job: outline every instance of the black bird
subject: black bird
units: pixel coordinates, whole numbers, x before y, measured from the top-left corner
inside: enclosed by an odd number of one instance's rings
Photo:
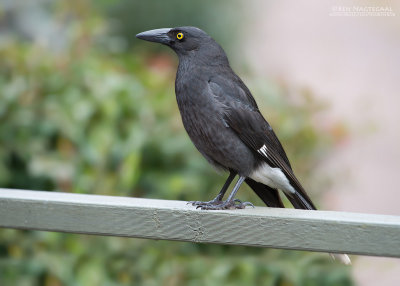
[[[232,69],[224,51],[217,42],[198,27],[182,27],[157,29],[136,34],[137,38],[166,45],[173,49],[179,57],[179,64],[176,76],[175,87],[176,97],[184,127],[195,146],[208,161],[217,168],[229,171],[230,175],[216,198],[207,202],[191,202],[201,209],[214,210],[236,208],[243,208],[252,203],[243,202],[233,198],[243,182],[247,183],[266,204],[271,207],[284,207],[279,195],[278,189],[282,190],[294,207],[301,209],[316,210],[315,206],[294,174],[286,154],[281,144],[270,125],[264,118],[248,88]],[[239,178],[227,200],[221,200],[236,174]],[[347,256],[340,260],[349,261]]]

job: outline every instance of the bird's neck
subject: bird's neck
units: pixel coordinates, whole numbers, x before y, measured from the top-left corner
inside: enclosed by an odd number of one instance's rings
[[[185,67],[189,67],[193,65],[198,66],[204,65],[205,66],[229,66],[229,62],[227,57],[224,51],[217,43],[214,43],[209,45],[200,47],[196,49],[189,51],[181,52],[177,52],[179,60],[179,64]]]

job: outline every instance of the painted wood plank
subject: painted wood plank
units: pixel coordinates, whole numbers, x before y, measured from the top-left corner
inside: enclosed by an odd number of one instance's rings
[[[263,207],[248,208],[241,210],[207,211],[197,210],[183,201],[159,200],[135,198],[35,191],[0,189],[0,227],[7,228],[41,230],[100,235],[121,236],[151,239],[160,239],[209,243],[227,244],[331,252],[393,257],[400,257],[400,217],[394,216],[324,211],[310,211],[290,209],[279,209]]]

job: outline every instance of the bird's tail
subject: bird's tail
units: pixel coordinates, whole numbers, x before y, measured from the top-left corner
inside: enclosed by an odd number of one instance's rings
[[[351,265],[351,261],[348,255],[346,254],[338,254],[330,253],[330,256],[335,260],[337,260],[346,265]]]
[[[248,184],[264,203],[269,207],[284,208],[284,206],[282,202],[277,189],[274,189],[268,186],[261,183],[255,181],[249,178],[246,178],[245,182]]]
[[[291,203],[292,203],[295,208],[300,209],[316,210],[316,208],[308,196],[304,197],[301,193],[297,192],[292,196],[287,194],[287,197]],[[350,265],[351,261],[348,255],[347,254],[343,254],[329,253],[331,257],[335,260],[337,260],[342,263],[346,265]]]
[[[289,194],[285,193],[288,199],[291,203],[296,209],[301,209],[316,210],[316,207],[308,196],[304,196],[300,193],[296,191],[294,194]]]

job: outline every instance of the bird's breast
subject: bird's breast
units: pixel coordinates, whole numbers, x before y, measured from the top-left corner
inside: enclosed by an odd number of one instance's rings
[[[254,157],[249,148],[240,140],[232,129],[227,124],[223,116],[223,107],[210,96],[207,95],[207,91],[200,89],[185,88],[176,90],[177,100],[183,124],[190,138],[196,147],[205,158],[211,163],[220,168],[235,170],[240,174],[247,175],[249,171],[254,164]]]

